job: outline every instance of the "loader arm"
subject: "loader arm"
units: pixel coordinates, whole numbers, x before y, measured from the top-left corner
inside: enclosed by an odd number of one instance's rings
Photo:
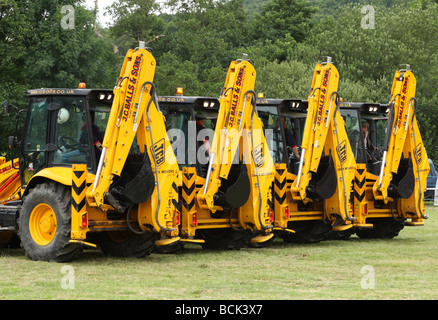
[[[430,169],[427,156],[421,136],[415,114],[417,106],[417,102],[415,98],[416,84],[416,80],[414,75],[409,69],[396,71],[394,76],[389,107],[389,113],[384,143],[382,163],[378,180],[374,183],[373,190],[374,196],[376,200],[382,200],[386,203],[399,198],[408,199],[412,196],[416,198],[415,204],[416,210],[411,208],[411,211],[423,212],[420,205],[423,201],[426,184],[427,176]]]
[[[271,188],[274,177],[273,160],[268,150],[263,131],[263,125],[256,111],[254,87],[256,76],[255,68],[248,60],[244,60],[231,62],[223,90],[220,97],[220,107],[210,154],[206,180],[197,197],[200,207],[215,212],[227,208],[241,208],[249,214],[241,214],[241,223],[255,225],[258,230],[272,227],[266,224],[264,217],[270,212]],[[231,176],[238,176],[236,181],[230,181]]]
[[[349,203],[351,195],[351,185],[354,178],[354,172],[356,168],[356,163],[345,128],[344,121],[338,109],[338,92],[339,74],[336,68],[330,61],[326,63],[317,65],[315,69],[308,104],[308,108],[301,147],[302,151],[296,180],[291,185],[291,192],[293,200],[306,202],[313,201],[325,201],[325,213],[328,217],[338,215],[344,223],[350,225],[352,213]]]
[[[140,48],[136,50],[130,49],[126,55],[120,75],[113,91],[114,98],[102,146],[103,148],[98,167],[95,180],[91,189],[86,195],[90,205],[100,207],[106,202],[122,213],[134,205],[138,205],[138,220],[141,230],[152,229],[158,232],[175,231],[167,226],[173,216],[177,200],[178,166],[167,136],[164,117],[158,108],[153,81],[155,73],[156,61],[148,50]],[[140,152],[143,156],[143,165],[134,178],[120,189],[114,191],[111,187],[116,176],[123,176],[123,170],[129,166],[128,159],[135,137]],[[151,211],[155,214],[145,214]]]

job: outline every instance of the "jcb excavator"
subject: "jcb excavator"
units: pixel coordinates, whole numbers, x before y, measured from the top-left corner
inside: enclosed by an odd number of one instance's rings
[[[262,123],[257,115],[254,90],[256,72],[251,62],[245,58],[231,62],[219,100],[220,107],[217,116],[213,137],[205,141],[208,146],[203,149],[207,156],[203,170],[192,166],[182,167],[182,204],[181,235],[182,241],[201,242],[204,248],[215,249],[240,249],[248,240],[255,245],[260,245],[272,239],[272,221],[273,217],[271,189],[274,176],[273,162],[265,142]]]
[[[285,241],[311,242],[326,239],[330,234],[335,237],[348,236],[355,232],[361,237],[394,237],[406,225],[421,225],[424,214],[423,194],[428,170],[428,162],[415,118],[416,102],[414,97],[415,89],[415,78],[409,70],[396,71],[392,92],[392,99],[389,105],[362,103],[341,103],[336,100],[338,73],[331,63],[317,65],[314,75],[311,92],[308,101],[291,100],[276,101],[278,117],[287,117],[302,127],[303,111],[307,111],[304,129],[296,132],[303,135],[301,157],[298,166],[277,157],[274,193],[275,209],[275,226]],[[381,123],[385,110],[390,110],[385,139],[383,160],[380,167],[380,176],[375,171],[379,163],[374,157],[369,162],[364,143],[364,137],[360,126],[362,118],[369,120],[376,128],[376,116]],[[278,148],[285,139],[284,126],[280,138],[274,133],[274,145]],[[261,103],[272,118],[273,113],[266,104],[270,102],[261,100]],[[293,229],[295,233],[287,233],[283,231],[288,228]],[[411,222],[406,222],[406,218],[411,218]]]
[[[108,255],[140,257],[149,254],[156,244],[165,245],[178,241],[178,225],[179,213],[176,209],[178,198],[178,165],[166,134],[165,122],[157,103],[153,81],[155,73],[156,63],[150,51],[142,47],[127,52],[119,77],[113,90],[65,89],[38,89],[28,91],[30,99],[20,150],[19,171],[21,187],[18,205],[1,205],[2,228],[17,229],[21,244],[30,259],[62,262],[75,259],[85,246],[98,246]],[[106,127],[105,133],[99,130]]]
[[[338,92],[339,74],[336,68],[328,57],[327,62],[317,64],[314,71],[310,93],[307,102],[292,100],[285,102],[285,106],[290,106],[292,111],[307,111],[306,119],[302,133],[301,154],[296,172],[292,173],[294,166],[282,160],[276,164],[276,173],[274,190],[275,208],[275,227],[279,235],[287,241],[308,242],[320,241],[326,238],[330,229],[337,231],[347,230],[353,226],[353,210],[349,203],[353,192],[351,188],[356,168],[356,164],[345,129],[344,121],[339,110],[339,96]],[[282,136],[282,141],[286,142],[285,126],[279,124]],[[307,110],[302,108],[307,105]]]
[[[338,91],[339,73],[329,58],[326,63],[318,64],[315,69],[308,104],[307,117],[304,130],[301,148],[301,156],[297,176],[290,190],[294,201],[301,201],[305,204],[311,201],[322,201],[323,207],[323,218],[332,225],[332,229],[338,231],[352,228],[353,212],[349,202],[352,192],[351,186],[354,179],[356,164],[345,129],[344,121],[339,111],[339,96]]]
[[[373,227],[360,229],[355,233],[359,236],[368,238],[373,237],[387,238],[396,236],[404,226],[419,226],[424,225],[425,214],[424,193],[426,189],[426,181],[430,168],[427,156],[416,119],[417,101],[415,97],[416,85],[416,79],[408,65],[407,68],[396,71],[393,80],[390,100],[388,106],[388,116],[381,163],[379,172],[373,173],[369,172],[369,168],[363,165],[358,167],[357,180],[367,183],[355,183],[355,217],[359,224],[365,223]]]

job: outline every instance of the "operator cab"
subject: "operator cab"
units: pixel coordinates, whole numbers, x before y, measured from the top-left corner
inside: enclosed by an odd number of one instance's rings
[[[209,158],[208,153],[208,149],[209,143],[213,140],[215,127],[219,109],[219,99],[211,97],[202,97],[178,95],[174,96],[158,96],[159,107],[166,119],[167,133],[178,162],[180,168],[193,166],[197,167],[198,176],[206,173]]]
[[[20,175],[22,179],[22,184],[25,185],[35,173],[46,167],[70,166],[74,164],[86,164],[89,172],[95,172],[100,154],[98,147],[102,141],[113,99],[113,91],[106,89],[60,89],[44,88],[27,91],[29,102],[20,151]]]
[[[287,163],[288,172],[296,173],[298,169],[299,160],[295,155],[292,149],[293,146],[288,143],[287,131],[293,136],[294,142],[298,148],[298,154],[300,154],[302,135],[306,119],[307,101],[295,99],[267,99],[263,97],[259,97],[256,101],[258,115],[262,121],[264,126],[266,140],[273,159],[275,163]],[[284,124],[282,121],[284,118]]]
[[[300,154],[302,139],[307,113],[307,109],[308,105],[306,100],[290,99],[275,99],[257,98],[257,111],[264,124],[265,133],[268,146],[275,163],[286,163],[289,172],[297,174],[299,161],[296,158],[291,149],[284,141],[287,141],[285,131],[289,130],[293,135]],[[381,164],[381,158],[380,151],[378,150],[371,152],[373,160],[367,161],[368,158],[364,146],[364,138],[361,127],[362,120],[368,121],[369,127],[369,134],[372,141],[378,149],[382,149],[384,141],[387,119],[387,110],[388,106],[384,104],[340,102],[340,114],[344,119],[346,130],[357,163],[367,163],[368,171],[377,174]],[[281,117],[285,119],[284,126],[281,122]]]
[[[388,105],[371,103],[359,103],[341,102],[339,106],[341,115],[344,119],[347,133],[350,143],[353,152],[357,163],[366,163],[368,172],[378,175],[381,165],[381,155],[379,149],[383,148],[387,121],[387,113]],[[364,145],[364,136],[362,130],[362,124],[364,120],[369,124],[368,133],[372,143],[378,148],[377,150],[367,150]]]

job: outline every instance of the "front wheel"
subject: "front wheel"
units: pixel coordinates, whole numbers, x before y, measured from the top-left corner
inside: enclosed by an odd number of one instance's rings
[[[71,230],[71,193],[70,188],[55,182],[47,182],[39,185],[29,191],[28,195],[24,197],[22,206],[18,220],[18,235],[21,241],[21,245],[25,251],[26,256],[32,260],[45,261],[66,262],[76,259],[82,251],[82,247],[77,244],[69,243]]]

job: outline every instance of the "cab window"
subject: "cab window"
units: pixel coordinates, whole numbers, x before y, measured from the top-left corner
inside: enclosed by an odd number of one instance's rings
[[[53,97],[53,103],[58,106],[56,115],[54,141],[57,147],[53,160],[53,164],[65,164],[69,165],[79,163],[86,164],[90,169],[92,165],[89,134],[90,129],[88,125],[88,116],[85,112],[85,97]]]

